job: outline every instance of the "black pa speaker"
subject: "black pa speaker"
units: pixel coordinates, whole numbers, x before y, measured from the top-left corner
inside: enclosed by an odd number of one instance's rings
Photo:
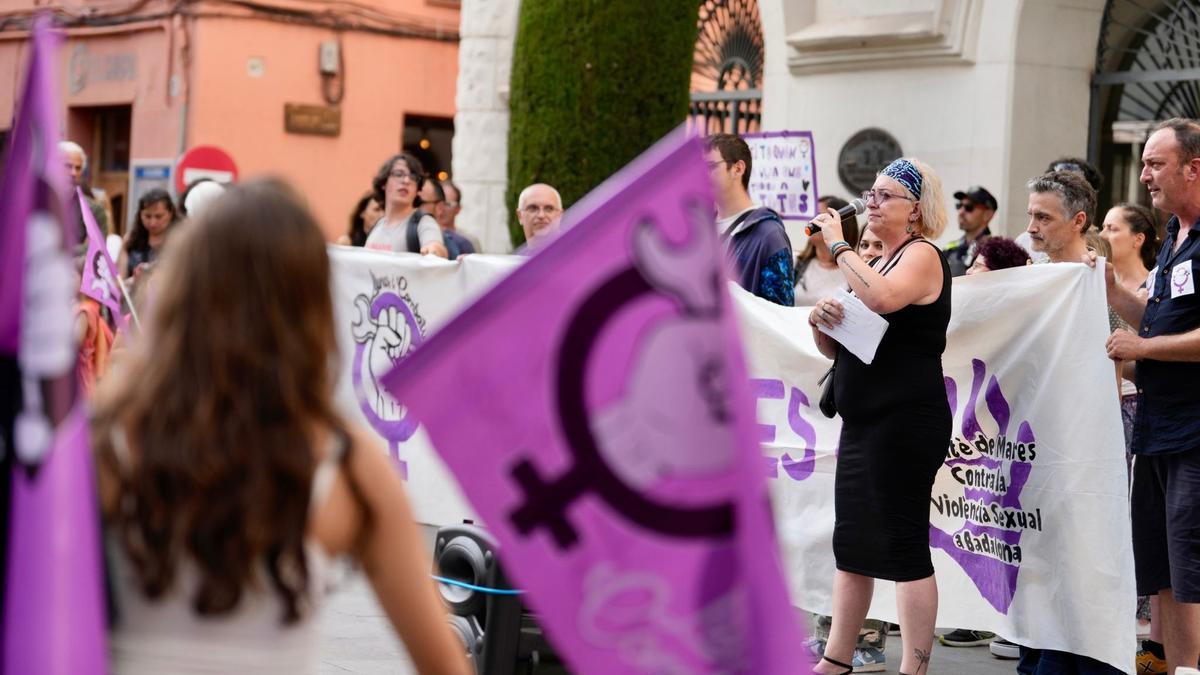
[[[437,533],[434,553],[435,573],[450,581],[439,583],[440,594],[450,609],[452,626],[462,639],[479,675],[508,675],[516,672],[521,631],[522,605],[517,595],[503,592],[513,590],[505,577],[495,554],[498,545],[484,529],[469,524],[441,528]]]

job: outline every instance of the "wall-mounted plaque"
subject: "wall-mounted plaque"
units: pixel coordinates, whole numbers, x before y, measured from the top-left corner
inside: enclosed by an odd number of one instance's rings
[[[335,137],[340,135],[341,116],[339,107],[303,104],[285,103],[285,130],[290,133],[327,136]]]
[[[897,140],[887,132],[877,128],[868,128],[854,134],[843,146],[838,156],[838,172],[840,180],[853,196],[871,188],[878,172],[892,161],[902,156],[902,150]]]

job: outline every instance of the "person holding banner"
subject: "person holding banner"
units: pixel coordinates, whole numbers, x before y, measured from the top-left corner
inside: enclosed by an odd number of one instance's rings
[[[425,179],[424,169],[420,161],[410,153],[404,152],[391,157],[382,164],[372,183],[375,199],[384,205],[384,216],[373,227],[367,237],[365,247],[369,249],[426,254],[447,258],[449,254],[443,242],[441,230],[433,216],[418,207],[422,204],[419,195]]]
[[[1156,595],[1167,668],[1195,667],[1200,656],[1200,507],[1200,398],[1200,296],[1196,292],[1195,276],[1200,270],[1200,121],[1175,117],[1158,125],[1143,147],[1141,182],[1147,186],[1154,207],[1172,214],[1166,226],[1166,236],[1147,284],[1148,301],[1118,282],[1111,262],[1105,265],[1109,304],[1137,331],[1115,330],[1107,341],[1108,356],[1114,360],[1137,361],[1137,409],[1132,438],[1134,460],[1131,504],[1136,581],[1139,595]],[[1094,255],[1084,259],[1095,265]]]
[[[94,423],[102,508],[107,525],[115,625],[109,642],[112,672],[317,672],[319,611],[331,556],[350,553],[361,561],[388,616],[420,672],[466,674],[469,668],[429,576],[431,562],[421,541],[398,473],[371,433],[347,424],[334,408],[332,359],[336,348],[329,262],[322,230],[290,187],[263,179],[232,187],[170,245],[146,334],[100,386]]]
[[[832,386],[842,425],[835,481],[833,623],[825,653],[814,672],[846,674],[852,672],[850,662],[859,629],[869,609],[876,578],[895,582],[903,649],[900,673],[918,675],[928,671],[938,599],[929,544],[929,502],[935,475],[942,464],[951,435],[952,418],[945,390],[941,360],[950,316],[951,276],[945,256],[930,240],[940,235],[947,221],[940,181],[931,168],[916,160],[900,158],[887,166],[862,198],[867,202],[867,225],[883,243],[883,257],[868,265],[844,239],[840,217],[831,209],[814,220],[853,293],[868,308],[890,322],[871,364],[867,364],[820,331],[843,323],[845,307],[833,297],[820,300],[808,317],[819,350],[829,358],[836,358]]]

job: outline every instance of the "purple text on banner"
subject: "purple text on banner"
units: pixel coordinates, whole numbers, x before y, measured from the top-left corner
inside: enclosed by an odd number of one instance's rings
[[[77,354],[71,322],[77,290],[71,256],[75,246],[75,224],[67,225],[69,182],[57,149],[59,124],[57,38],[51,31],[48,15],[35,20],[27,77],[14,123],[0,190],[0,257],[0,359],[12,361],[1,370],[0,395],[21,401],[3,467],[10,481],[4,528],[2,619],[0,623],[0,673],[98,674],[106,673],[105,620],[98,504],[88,443],[87,420],[75,375]]]
[[[124,330],[126,321],[121,309],[121,290],[117,279],[118,271],[108,252],[104,238],[94,218],[81,188],[76,187],[77,196],[87,235],[87,247],[81,279],[80,292],[96,300],[109,309],[119,330]]]
[[[563,219],[574,226],[440,331],[383,379],[386,387],[417,415],[483,520],[497,536],[508,575],[524,589],[549,637],[578,673],[809,673],[812,663],[796,645],[804,638],[782,576],[755,430],[754,410],[713,218],[711,193],[700,142],[679,131],[669,136],[582,201]]]

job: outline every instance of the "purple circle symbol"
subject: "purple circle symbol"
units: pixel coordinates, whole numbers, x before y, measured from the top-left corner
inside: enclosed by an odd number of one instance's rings
[[[376,353],[385,347],[377,342],[381,330],[393,331],[391,327],[386,325],[385,313],[391,310],[406,324],[408,335],[408,344],[403,346],[400,353],[391,356],[393,366],[398,363],[409,353],[424,341],[418,321],[411,308],[400,296],[390,292],[383,292],[375,296],[370,303],[368,321],[372,328],[369,334],[355,337],[356,342],[352,378],[354,390],[361,410],[371,427],[388,442],[390,452],[405,471],[405,463],[399,460],[399,444],[408,440],[416,431],[418,423],[412,414],[393,400],[382,388],[376,378],[385,373],[364,372],[372,353]],[[386,410],[390,406],[396,410],[395,414],[391,414]],[[359,296],[365,305],[366,296]]]

